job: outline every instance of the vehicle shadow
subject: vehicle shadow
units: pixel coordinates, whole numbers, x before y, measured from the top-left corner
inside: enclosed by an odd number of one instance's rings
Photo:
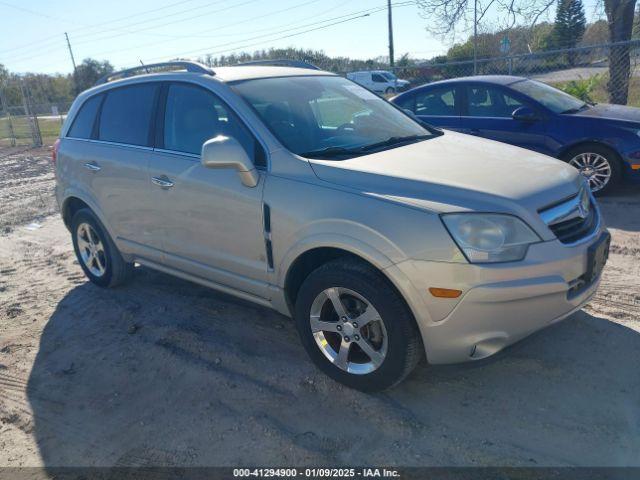
[[[640,375],[640,337],[637,331],[582,312],[514,346],[493,359],[469,365],[440,367],[419,366],[407,381],[389,392],[369,395],[344,388],[325,377],[311,365],[297,339],[293,321],[278,314],[160,273],[139,269],[133,282],[120,289],[104,290],[87,283],[72,289],[59,303],[45,326],[26,390],[33,413],[33,432],[45,467],[69,466],[318,465],[617,465],[640,464]]]
[[[597,199],[599,204],[607,227],[618,229],[630,232],[640,232],[640,185],[622,185],[611,194]]]

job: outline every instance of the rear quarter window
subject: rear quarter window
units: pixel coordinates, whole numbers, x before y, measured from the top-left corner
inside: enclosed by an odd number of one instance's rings
[[[150,138],[151,124],[158,84],[137,84],[110,90],[106,95],[102,108],[99,124],[99,140],[142,146],[151,146]]]
[[[92,136],[98,110],[102,99],[102,95],[97,95],[86,100],[80,108],[67,135],[69,138],[90,139]]]

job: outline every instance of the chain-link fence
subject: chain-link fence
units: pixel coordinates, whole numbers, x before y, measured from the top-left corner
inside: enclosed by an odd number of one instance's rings
[[[399,67],[394,69],[397,77],[411,82],[409,88],[439,80],[474,75],[512,75],[532,78],[564,90],[584,100],[601,103],[615,103],[640,107],[640,41],[631,41],[612,44],[589,46],[519,55],[511,55],[473,60],[453,61],[432,61],[409,67]]]
[[[34,86],[20,78],[14,79],[0,83],[0,147],[35,146],[50,145],[59,134],[62,123],[70,106],[70,101],[51,102],[41,98]]]
[[[408,80],[410,88],[434,81],[472,75],[516,75],[535,79],[561,89],[586,101],[602,103],[615,103],[640,107],[640,40],[626,42],[588,46],[535,53],[456,61],[432,61],[393,69],[398,78]],[[25,80],[21,78],[14,78],[0,85],[0,147],[27,145],[38,146],[51,144],[59,134],[60,128],[71,104],[71,97],[59,101],[53,101],[46,96],[46,91],[39,82],[45,82],[47,78]],[[339,72],[344,75],[348,72]]]

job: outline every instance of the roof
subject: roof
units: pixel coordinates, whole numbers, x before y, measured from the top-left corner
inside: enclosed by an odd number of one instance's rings
[[[504,75],[478,75],[472,76],[460,77],[433,82],[428,85],[451,83],[468,82],[485,83],[503,85],[509,85],[516,82],[527,79],[523,77]]]
[[[306,69],[293,67],[267,66],[259,66],[241,65],[243,66],[215,67],[215,78],[225,82],[229,82],[262,78],[277,77],[300,76],[325,76],[329,75],[334,76],[333,73],[321,70]]]

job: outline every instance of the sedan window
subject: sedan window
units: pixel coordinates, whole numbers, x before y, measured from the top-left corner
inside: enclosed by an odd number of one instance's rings
[[[482,85],[467,86],[466,90],[467,94],[467,115],[474,117],[497,117],[510,118],[514,110],[522,106],[521,102],[510,95],[500,88]]]
[[[433,116],[452,116],[456,115],[456,108],[455,87],[448,87],[446,88],[439,88],[417,93],[415,97],[415,109],[414,111],[416,115]]]

